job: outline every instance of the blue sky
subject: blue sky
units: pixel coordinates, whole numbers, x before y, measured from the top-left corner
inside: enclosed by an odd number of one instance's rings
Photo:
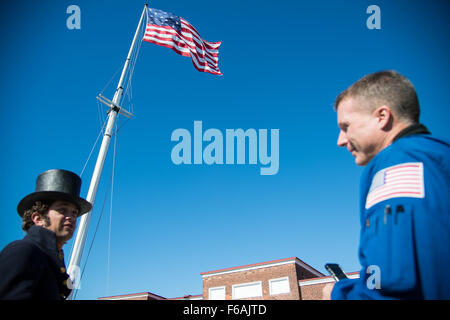
[[[171,1],[153,0],[149,6],[179,15],[195,26],[206,41],[221,41],[219,66],[224,76],[197,72],[189,58],[180,56],[166,48],[142,42],[132,82],[132,100],[135,117],[128,121],[120,117],[115,166],[112,214],[110,218],[109,186],[111,179],[114,139],[106,161],[95,205],[83,260],[84,266],[98,220],[99,226],[83,276],[79,299],[94,299],[104,296],[148,291],[167,297],[203,293],[200,272],[296,256],[323,273],[325,262],[339,262],[347,272],[360,269],[357,255],[359,236],[358,200],[359,178],[363,168],[356,166],[351,155],[336,145],[338,130],[332,105],[337,94],[366,74],[385,69],[394,69],[409,77],[416,87],[422,108],[421,121],[436,135],[449,138],[450,100],[449,79],[449,3],[445,1],[279,1],[275,4],[267,1]],[[113,78],[103,94],[111,100],[119,76],[113,77],[124,62],[145,1],[35,1],[1,2],[1,115],[0,119],[1,179],[0,247],[24,236],[15,207],[21,198],[33,191],[36,176],[47,169],[63,168],[80,174],[101,127],[106,108],[98,105],[95,98]],[[276,175],[260,176],[260,165],[174,165],[170,157],[174,144],[169,138],[175,129],[184,128],[192,133],[195,120],[202,121],[204,131],[213,127],[225,134],[225,129],[279,129],[279,170]],[[66,26],[67,6],[77,4],[81,10],[81,30],[69,30]],[[366,8],[374,3],[381,8],[381,30],[368,30]],[[86,196],[98,149],[98,145],[83,174],[82,197]],[[65,247],[67,264],[72,246],[71,240]],[[108,273],[108,233],[111,229]],[[106,196],[105,207],[100,219],[101,209]]]

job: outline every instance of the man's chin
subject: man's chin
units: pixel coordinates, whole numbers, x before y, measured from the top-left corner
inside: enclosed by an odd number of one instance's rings
[[[357,155],[356,157],[355,155],[355,163],[359,166],[366,166],[370,161],[370,159],[366,157],[361,157]]]
[[[61,232],[60,232],[59,236],[60,238],[65,240],[66,241],[70,240],[73,236],[74,232],[72,229],[69,229],[65,230]]]

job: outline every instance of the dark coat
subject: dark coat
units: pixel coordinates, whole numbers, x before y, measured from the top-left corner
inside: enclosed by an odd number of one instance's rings
[[[46,299],[59,300],[65,299],[70,294],[71,290],[67,287],[68,277],[65,267],[63,253],[58,251],[56,244],[56,237],[53,232],[44,228],[37,226],[32,226],[28,231],[27,235],[21,240],[14,241],[6,246],[0,253],[0,300]]]

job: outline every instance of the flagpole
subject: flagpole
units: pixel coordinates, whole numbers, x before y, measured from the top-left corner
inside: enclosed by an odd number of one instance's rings
[[[93,205],[94,204],[99,183],[104,163],[108,150],[114,126],[120,111],[120,104],[124,89],[123,85],[130,62],[133,51],[137,42],[137,38],[142,24],[147,7],[146,3],[143,10],[130,48],[122,71],[120,79],[115,92],[109,112],[107,125],[104,133],[102,142],[90,184],[86,200],[90,202]],[[81,216],[72,254],[68,269],[68,273],[73,284],[73,289],[68,299],[73,299],[74,295],[80,284],[79,281],[81,277],[80,266],[81,259],[87,235],[87,233],[90,222],[92,211],[91,211]]]

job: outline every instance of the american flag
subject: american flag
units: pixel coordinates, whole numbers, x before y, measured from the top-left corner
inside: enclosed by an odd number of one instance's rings
[[[389,167],[379,171],[374,176],[366,200],[365,208],[367,209],[380,202],[391,198],[402,197],[425,198],[423,163],[417,162],[419,163],[405,163]]]
[[[219,47],[222,42],[209,42],[202,39],[196,29],[188,22],[184,19],[175,15],[156,9],[148,8],[147,15],[147,24],[143,40],[152,43],[169,48],[182,56],[191,57],[194,65],[198,71],[207,72],[218,75],[222,75],[219,69],[218,64]]]

